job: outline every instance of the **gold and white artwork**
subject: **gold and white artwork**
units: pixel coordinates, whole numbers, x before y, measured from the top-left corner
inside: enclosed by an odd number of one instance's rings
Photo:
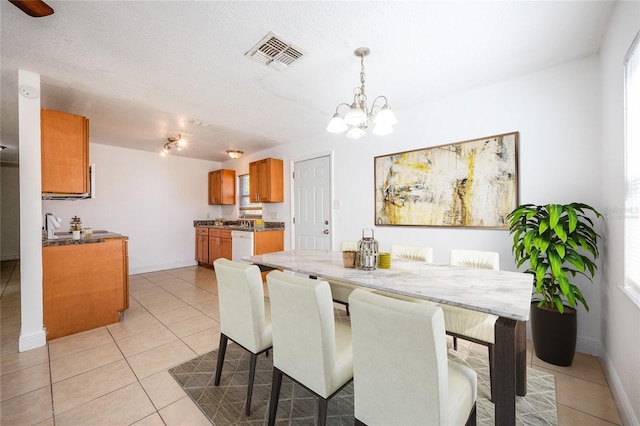
[[[514,132],[485,138],[376,157],[374,161],[375,173],[375,225],[404,225],[508,228],[507,215],[518,205],[517,154],[518,133]]]

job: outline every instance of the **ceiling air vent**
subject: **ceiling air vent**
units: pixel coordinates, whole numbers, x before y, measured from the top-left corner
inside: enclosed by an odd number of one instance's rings
[[[293,64],[297,60],[303,56],[303,54],[300,49],[281,39],[271,32],[244,55],[261,63],[276,69],[282,71]]]

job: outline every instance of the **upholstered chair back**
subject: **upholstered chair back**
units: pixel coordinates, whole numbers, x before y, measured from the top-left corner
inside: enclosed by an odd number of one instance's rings
[[[465,266],[477,268],[496,270],[500,270],[499,261],[499,253],[495,252],[487,251],[453,249],[450,252],[449,265]]]
[[[354,392],[355,418],[368,425],[409,424],[440,425],[464,424],[475,404],[477,380],[475,372],[456,363],[448,363],[443,314],[441,309],[434,305],[411,302],[392,298],[358,289],[350,295],[354,374]]]
[[[256,353],[260,352],[271,345],[271,325],[266,323],[269,312],[265,312],[264,291],[260,270],[257,266],[241,262],[234,262],[220,257],[214,262],[214,266],[217,280],[220,316],[221,332],[250,351]]]
[[[339,333],[338,337],[349,342],[340,341],[336,342],[333,305],[329,284],[325,281],[305,278],[278,271],[272,271],[267,278],[271,307],[273,334],[273,354],[274,366],[324,398],[328,398],[338,388],[352,377],[350,333]],[[342,351],[349,351],[348,356],[342,356],[335,351],[337,347]]]
[[[421,261],[429,263],[433,263],[433,247],[415,246],[393,245],[391,247],[391,259],[403,259],[410,260]]]

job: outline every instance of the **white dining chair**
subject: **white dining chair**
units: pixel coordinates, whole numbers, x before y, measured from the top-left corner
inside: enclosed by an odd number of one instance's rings
[[[221,377],[228,340],[232,340],[250,353],[250,364],[245,413],[250,414],[252,396],[256,365],[258,355],[269,350],[272,346],[272,335],[270,313],[270,305],[264,295],[264,290],[260,270],[256,265],[231,261],[224,258],[220,258],[213,262],[217,281],[220,317],[220,339],[216,372],[214,381],[215,387],[220,384]]]
[[[352,380],[351,328],[347,323],[335,322],[333,304],[329,284],[325,281],[301,277],[274,270],[267,275],[267,284],[270,296],[273,334],[273,361],[274,365],[268,425],[275,425],[280,389],[284,374],[311,391],[319,397],[318,424],[325,425],[328,400]]]
[[[343,282],[331,280],[327,280],[330,286],[333,301],[345,305],[347,313],[349,316],[348,298],[352,291],[359,287]],[[358,241],[341,241],[340,252],[347,251],[357,251]]]
[[[421,261],[429,263],[433,263],[433,247],[418,246],[392,245],[390,251],[391,259],[403,259],[410,260]]]
[[[453,337],[453,348],[457,351],[457,339],[459,338],[487,346],[490,372],[490,379],[492,394],[493,396],[493,383],[495,332],[495,326],[498,316],[493,315],[453,306],[441,304],[440,306],[443,310],[446,332]],[[487,251],[452,249],[450,253],[450,265],[495,270],[499,270],[499,253]]]
[[[476,372],[467,367],[447,359],[446,340],[442,310],[437,306],[400,300],[357,289],[350,296],[353,351],[355,424],[360,425],[475,425],[476,415],[477,377]]]

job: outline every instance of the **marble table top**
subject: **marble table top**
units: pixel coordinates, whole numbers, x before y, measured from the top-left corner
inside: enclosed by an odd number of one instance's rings
[[[332,252],[321,250],[295,250],[287,252],[278,252],[246,257],[242,260],[265,266],[284,269],[299,273],[384,291],[423,299],[491,314],[519,321],[528,321],[533,280],[532,274],[506,271],[496,271],[469,267],[432,264],[407,260],[392,259],[390,269],[377,269],[369,271],[343,267],[342,252]]]

